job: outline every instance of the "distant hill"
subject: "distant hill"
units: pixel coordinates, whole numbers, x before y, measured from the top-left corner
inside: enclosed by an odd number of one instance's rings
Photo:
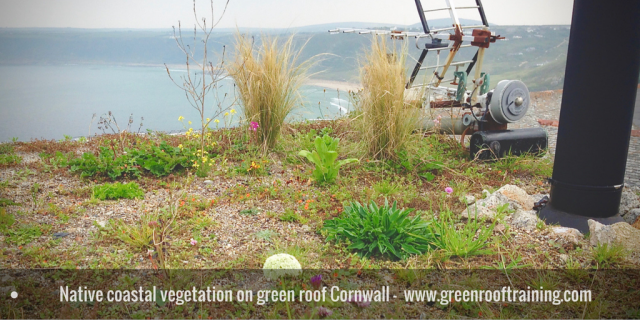
[[[5,29],[0,29],[0,64],[110,64],[145,65],[184,64],[184,56],[177,47],[171,29],[132,30],[122,29]],[[569,26],[491,26],[492,30],[508,39],[492,44],[486,54],[483,69],[491,74],[493,85],[501,78],[521,79],[533,90],[560,89],[563,84],[569,33]],[[313,71],[322,72],[313,77],[330,80],[358,82],[358,66],[370,44],[371,35],[343,34],[330,35],[327,30],[337,27],[374,28],[389,28],[393,25],[350,22],[309,26],[292,30],[281,29],[245,31],[255,34],[258,42],[261,33],[285,33],[296,31],[296,46],[308,42],[301,55],[306,58],[325,53]],[[227,57],[233,53],[233,34],[229,31],[219,30],[210,41],[210,50],[220,52],[225,45]],[[414,40],[407,42],[410,56],[407,67],[412,68],[422,49],[416,49]],[[468,48],[460,52],[458,60],[470,59],[475,52],[475,48]],[[436,53],[429,53],[427,63],[435,64]],[[475,24],[480,22],[471,20],[463,20],[463,24]],[[440,57],[441,64],[447,55],[443,52]],[[432,27],[442,27],[435,23],[431,23]]]

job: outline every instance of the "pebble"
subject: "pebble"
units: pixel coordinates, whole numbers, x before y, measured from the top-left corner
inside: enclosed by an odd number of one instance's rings
[[[57,239],[65,237],[69,235],[71,233],[65,232],[57,232],[52,235],[54,239]]]

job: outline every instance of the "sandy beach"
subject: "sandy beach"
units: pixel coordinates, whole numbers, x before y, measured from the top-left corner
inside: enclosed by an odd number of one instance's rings
[[[363,87],[357,83],[338,81],[327,80],[315,79],[310,79],[305,82],[305,85],[316,86],[331,89],[343,91],[357,91]]]

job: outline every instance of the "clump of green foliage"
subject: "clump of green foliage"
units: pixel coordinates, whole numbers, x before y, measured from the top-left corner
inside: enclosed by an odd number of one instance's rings
[[[136,182],[130,182],[126,184],[117,183],[117,182],[115,183],[108,183],[94,187],[93,194],[94,197],[101,200],[115,200],[124,198],[129,199],[139,198],[142,199],[144,198],[144,192]]]
[[[8,230],[15,222],[14,216],[9,213],[7,213],[5,208],[0,207],[0,233],[4,233],[8,231]]]
[[[299,151],[299,155],[305,157],[310,161],[315,164],[315,169],[313,172],[313,176],[316,182],[321,183],[333,183],[337,176],[341,166],[358,161],[357,159],[348,159],[337,161],[338,153],[337,151],[339,140],[338,138],[332,138],[328,135],[325,134],[322,138],[318,137],[314,140],[315,149],[312,153],[306,150]]]
[[[623,246],[619,244],[614,244],[610,245],[606,243],[598,243],[598,245],[592,249],[592,254],[594,262],[601,266],[605,268],[610,267],[614,265],[622,263],[627,255],[627,252]]]
[[[36,225],[22,225],[16,229],[8,229],[5,234],[6,234],[5,241],[10,244],[21,245],[25,245],[30,243],[34,240],[38,238],[42,235],[42,231],[40,227]],[[10,219],[9,222],[13,223]]]
[[[114,180],[124,176],[132,178],[139,178],[141,174],[145,170],[158,177],[165,176],[169,174],[178,167],[183,168],[190,168],[196,158],[192,149],[173,147],[162,141],[159,145],[147,144],[141,144],[137,149],[126,149],[123,153],[116,155],[113,150],[107,147],[101,146],[97,157],[92,153],[85,153],[79,158],[69,161],[70,171],[75,172],[79,172],[81,177],[92,177],[98,175],[107,176]]]
[[[483,226],[477,218],[471,218],[460,228],[457,227],[455,221],[453,220],[451,211],[445,210],[440,212],[440,219],[434,219],[429,226],[430,233],[437,235],[433,239],[433,244],[444,251],[447,256],[455,256],[466,257],[474,255],[488,254],[491,252],[483,249],[488,245],[487,241],[491,238],[497,219],[488,227]]]
[[[349,244],[348,248],[355,250],[362,256],[373,256],[378,255],[398,259],[405,259],[412,254],[422,254],[431,248],[430,244],[433,240],[433,236],[429,232],[429,223],[422,220],[420,215],[416,215],[412,218],[408,215],[414,210],[410,209],[398,209],[395,201],[391,207],[385,200],[385,206],[377,206],[373,201],[366,207],[357,202],[345,207],[345,211],[341,217],[330,220],[324,222],[324,231],[327,235],[327,240],[345,241]]]
[[[2,143],[4,144],[0,144],[0,165],[14,165],[18,164],[22,161],[22,157],[19,156],[15,154],[13,145],[9,143]]]

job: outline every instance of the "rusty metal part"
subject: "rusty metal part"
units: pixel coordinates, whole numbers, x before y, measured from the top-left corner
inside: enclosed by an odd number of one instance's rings
[[[462,107],[461,103],[459,101],[453,100],[444,100],[440,101],[434,101],[430,102],[430,107],[433,108],[457,108]]]
[[[488,131],[503,130],[507,130],[507,123],[503,124],[500,124],[496,122],[490,114],[486,114],[484,117],[485,121],[482,125],[482,131]]]

